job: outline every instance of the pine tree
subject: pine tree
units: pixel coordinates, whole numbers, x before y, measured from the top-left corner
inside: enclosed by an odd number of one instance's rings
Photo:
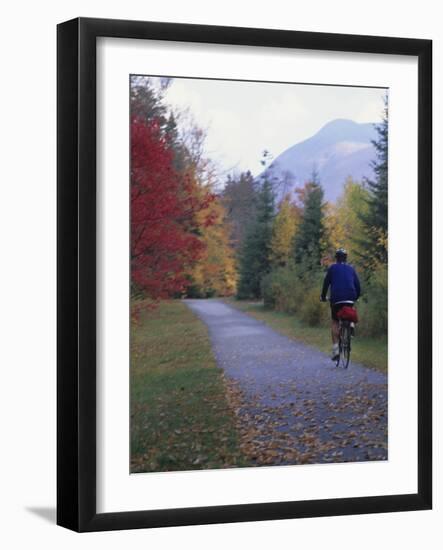
[[[261,288],[261,283],[262,279],[270,270],[271,265],[269,260],[270,254],[272,234],[272,228],[274,216],[274,198],[271,181],[265,179],[263,182],[257,198],[257,213],[256,220],[249,226],[240,256],[240,278],[238,290],[238,298],[260,298],[262,293]]]
[[[375,127],[378,134],[378,138],[372,142],[376,151],[376,158],[372,164],[375,178],[372,180],[368,179],[364,180],[369,193],[368,206],[368,212],[362,216],[362,220],[364,227],[366,238],[366,253],[368,267],[374,260],[383,263],[387,263],[388,210],[388,100],[386,95],[384,102],[383,121]]]
[[[257,185],[250,171],[248,171],[236,176],[228,175],[223,194],[223,202],[231,229],[231,244],[237,253],[242,249],[246,235],[248,225],[254,221],[256,217],[257,201]]]
[[[294,256],[297,264],[302,264],[306,270],[312,270],[320,267],[322,257],[324,237],[324,230],[323,217],[324,219],[323,206],[324,193],[318,178],[318,174],[314,171],[312,175],[311,181],[306,183],[300,194],[302,199],[302,218],[298,228],[294,244]]]
[[[189,154],[181,139],[178,128],[176,117],[172,111],[168,117],[164,129],[164,134],[169,146],[174,153],[173,164],[176,169],[181,172],[185,171],[189,160],[188,158]]]
[[[130,83],[130,98],[131,118],[147,123],[155,122],[159,129],[163,132],[164,128],[167,123],[167,109],[163,101],[164,87],[156,88],[151,77],[141,76],[132,76]]]

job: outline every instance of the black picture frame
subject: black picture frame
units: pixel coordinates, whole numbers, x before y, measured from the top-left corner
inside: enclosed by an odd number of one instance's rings
[[[57,35],[58,59],[57,130],[58,232],[57,251],[58,255],[57,394],[57,524],[76,531],[92,531],[326,516],[430,509],[432,505],[432,269],[432,44],[430,40],[213,26],[82,18],[58,24]],[[418,490],[416,494],[202,507],[191,508],[100,513],[96,511],[96,264],[96,42],[97,37],[106,37],[305,49],[331,51],[406,55],[418,57],[418,378]]]

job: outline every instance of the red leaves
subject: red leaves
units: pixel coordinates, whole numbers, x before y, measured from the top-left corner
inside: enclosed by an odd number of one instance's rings
[[[132,282],[141,289],[152,299],[165,298],[183,290],[186,282],[186,274],[199,258],[204,250],[204,245],[198,235],[199,231],[196,214],[206,208],[213,199],[212,195],[202,192],[190,173],[177,171],[173,165],[174,151],[169,147],[156,122],[147,123],[134,117],[131,122],[131,258]],[[204,220],[205,224],[212,221]]]

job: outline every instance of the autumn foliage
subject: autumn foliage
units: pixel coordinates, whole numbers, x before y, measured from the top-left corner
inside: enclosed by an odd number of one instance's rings
[[[342,195],[335,204],[325,202],[320,174],[314,169],[311,178],[293,192],[282,196],[279,190],[286,189],[286,183],[268,175],[255,178],[250,171],[228,174],[224,183],[217,162],[208,157],[205,145],[206,132],[196,124],[187,111],[177,110],[166,102],[166,90],[172,80],[136,76],[131,79],[131,286],[133,308],[148,308],[162,299],[185,297],[198,298],[235,295],[239,298],[262,298],[267,306],[299,315],[302,320],[315,325],[326,319],[327,310],[317,298],[326,266],[333,261],[335,248],[346,247],[372,303],[365,304],[365,295],[361,301],[361,308],[366,308],[367,334],[384,334],[387,320],[379,311],[387,312],[387,106],[382,124],[378,128],[379,139],[373,143],[378,156],[374,164],[374,181],[359,182],[349,179],[344,183]],[[269,163],[269,153],[264,151],[262,165]]]
[[[156,120],[147,121],[134,116],[131,121],[131,265],[133,290],[140,291],[152,300],[169,297],[184,290],[187,280],[186,275],[204,253],[205,244],[199,235],[199,226],[211,225],[211,218],[198,215],[207,209],[213,199],[212,195],[199,189],[191,174],[185,170],[180,172],[174,167],[174,153]]]
[[[229,242],[229,224],[226,218],[226,211],[219,197],[216,197],[206,210],[202,211],[200,215],[210,219],[211,223],[203,232],[202,239],[205,245],[205,249],[200,260],[195,266],[190,275],[190,285],[188,289],[188,296],[195,297],[228,296],[235,293],[237,275],[234,251]]]

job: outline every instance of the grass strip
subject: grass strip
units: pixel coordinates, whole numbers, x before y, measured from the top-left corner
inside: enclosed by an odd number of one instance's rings
[[[152,472],[234,467],[245,465],[243,456],[239,449],[239,442],[233,413],[227,401],[223,371],[216,365],[206,327],[187,307],[182,301],[163,301],[156,309],[143,311],[131,325],[130,405],[131,413],[131,472]]]

